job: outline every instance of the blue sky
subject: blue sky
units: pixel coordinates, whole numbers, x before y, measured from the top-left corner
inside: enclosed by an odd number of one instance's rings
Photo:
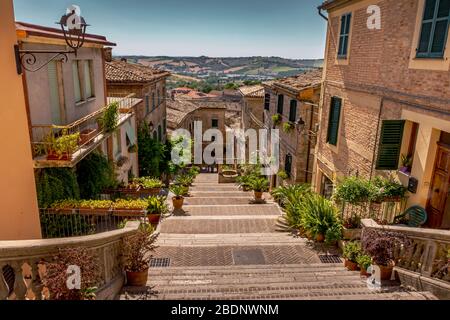
[[[324,53],[326,26],[325,22],[317,13],[317,7],[322,0],[166,0],[38,0],[14,0],[16,20],[50,26],[54,24],[71,4],[79,5],[86,20],[91,26],[87,32],[105,35],[110,40],[119,44],[114,50],[115,55],[139,55],[198,56],[202,55],[218,57],[241,56],[279,56],[289,58],[322,58]]]

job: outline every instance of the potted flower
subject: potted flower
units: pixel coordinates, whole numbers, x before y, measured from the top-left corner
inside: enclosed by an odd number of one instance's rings
[[[172,199],[174,208],[176,210],[181,210],[183,206],[184,202],[184,197],[188,191],[189,190],[185,187],[180,185],[173,185],[170,189],[171,192],[175,195]]]
[[[136,214],[140,214],[144,213],[148,205],[148,204],[147,200],[141,199],[134,199],[128,200],[122,199],[118,199],[113,205],[113,209],[116,214],[125,215],[130,215],[135,216]]]
[[[362,254],[361,243],[356,241],[352,241],[354,242],[348,242],[345,246],[343,252],[343,256],[345,260],[345,265],[349,271],[354,271],[358,270],[358,264],[357,260],[360,255]]]
[[[67,200],[61,200],[54,203],[50,206],[50,211],[54,213],[68,214],[72,214],[75,210],[79,208],[80,200],[69,199]]]
[[[381,273],[381,280],[390,280],[395,264],[395,252],[397,248],[406,247],[410,246],[410,240],[404,234],[382,230],[372,229],[368,229],[364,231],[362,238],[362,250],[372,257],[373,264],[377,265],[380,269]]]
[[[401,166],[399,170],[401,172],[407,174],[411,172],[412,166],[412,160],[413,160],[412,156],[402,154],[401,157]]]
[[[134,183],[140,187],[139,191],[141,195],[159,195],[163,187],[163,183],[159,179],[147,177],[142,177],[137,179],[136,180],[135,178]]]
[[[187,187],[191,186],[194,181],[194,177],[190,176],[192,175],[185,174],[181,174],[183,175],[178,176],[176,180],[175,179],[175,184],[180,185],[186,187]]]
[[[263,193],[268,191],[269,189],[269,181],[264,177],[256,177],[252,179],[251,178],[249,185],[250,189],[254,191],[254,197],[256,201],[261,201],[263,197]]]
[[[154,225],[158,224],[160,220],[162,215],[166,214],[168,211],[168,207],[166,202],[167,198],[163,196],[153,196],[148,199],[147,216],[150,224]]]
[[[79,205],[80,213],[87,213],[108,214],[111,209],[113,205],[113,202],[108,200],[83,200],[79,202]]]
[[[149,254],[155,250],[154,242],[157,240],[157,234],[152,234],[151,228],[140,228],[137,233],[127,237],[124,239],[123,248],[124,267],[126,274],[128,286],[136,286],[141,287],[146,286],[148,277],[148,272],[152,256]]]
[[[372,258],[369,256],[364,254],[360,254],[362,255],[358,256],[356,260],[357,260],[358,265],[361,270],[361,276],[370,276],[367,272],[367,271],[372,264]]]
[[[373,183],[377,190],[377,195],[374,200],[380,202],[399,202],[404,199],[407,191],[406,187],[392,179],[385,179],[380,177],[376,177]]]

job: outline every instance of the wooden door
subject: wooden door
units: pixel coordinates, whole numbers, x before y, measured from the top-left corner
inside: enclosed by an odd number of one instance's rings
[[[431,228],[441,228],[448,198],[449,193],[450,171],[450,146],[439,144],[437,153],[437,157],[435,165],[434,173],[430,190],[429,201],[427,207],[428,219],[427,226]]]

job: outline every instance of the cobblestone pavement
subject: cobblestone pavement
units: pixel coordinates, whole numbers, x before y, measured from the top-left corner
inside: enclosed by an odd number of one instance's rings
[[[266,194],[267,204],[252,204],[252,193],[241,192],[234,184],[218,185],[218,174],[200,174],[190,191],[192,197],[186,199],[183,211],[174,212],[172,216],[162,222],[153,261],[155,265],[150,269],[148,287],[144,288],[125,288],[120,298],[130,300],[176,299],[203,300],[230,300],[289,299],[324,300],[328,299],[347,300],[374,300],[391,299],[414,300],[434,299],[427,294],[402,290],[396,284],[379,291],[368,290],[366,283],[357,272],[348,272],[338,260],[330,264],[321,263],[320,256],[337,254],[336,250],[322,245],[315,245],[285,232],[278,232],[277,221],[283,215],[280,209]]]

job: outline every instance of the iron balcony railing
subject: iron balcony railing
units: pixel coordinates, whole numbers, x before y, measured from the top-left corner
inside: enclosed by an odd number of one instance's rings
[[[52,166],[51,162],[65,163],[70,163],[82,158],[96,147],[100,143],[110,135],[103,129],[100,120],[109,105],[114,102],[119,103],[119,126],[131,116],[133,103],[135,103],[134,94],[130,95],[108,99],[108,106],[107,106],[92,113],[68,125],[32,125],[32,143],[33,158],[41,167]]]

